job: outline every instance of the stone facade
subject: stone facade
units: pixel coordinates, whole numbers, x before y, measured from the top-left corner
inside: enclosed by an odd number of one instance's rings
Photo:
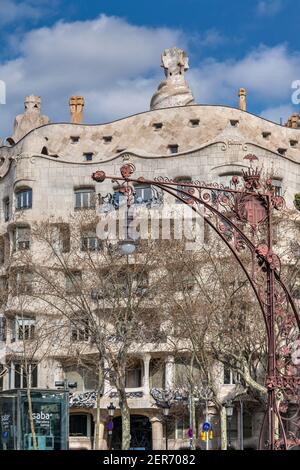
[[[39,115],[40,101],[33,97],[25,102],[38,103],[37,111],[27,110],[24,115],[18,117],[10,144],[0,147],[0,236],[7,241],[6,250],[11,250],[12,242],[11,228],[19,222],[29,224],[55,217],[60,217],[67,222],[74,210],[74,188],[95,186],[96,195],[113,191],[112,183],[108,181],[101,185],[92,181],[91,176],[95,170],[101,168],[108,174],[119,174],[119,169],[123,162],[129,160],[136,166],[136,175],[152,179],[163,174],[172,178],[184,175],[198,180],[210,182],[221,182],[232,175],[240,174],[247,165],[244,159],[246,154],[253,153],[258,157],[259,166],[276,178],[289,207],[293,207],[294,195],[300,192],[300,129],[281,126],[245,111],[245,94],[241,93],[241,109],[223,106],[191,105],[193,97],[182,75],[175,84],[170,72],[174,67],[173,58],[180,59],[175,68],[176,73],[188,69],[187,58],[177,49],[163,55],[163,63],[167,78],[152,99],[152,110],[109,123],[93,125],[82,125],[80,116],[73,119],[73,123],[48,123],[48,118]],[[152,351],[150,347],[140,353],[142,377],[140,387],[128,389],[131,414],[148,417],[152,432],[152,446],[156,449],[164,449],[163,418],[150,393],[149,368],[151,358],[159,355],[165,359],[165,387],[170,389],[174,380],[174,358],[170,357],[164,349]],[[87,436],[70,437],[70,448],[92,448],[92,423],[96,415],[94,394],[84,395],[89,390],[83,390],[71,411],[75,414],[84,413],[90,415]],[[38,388],[52,388],[55,381],[64,379],[64,372],[59,358],[48,358],[39,365]],[[116,396],[107,382],[101,404],[101,415],[100,438],[102,449],[107,447],[107,406]],[[21,214],[15,209],[17,193],[23,188],[30,188],[32,192],[32,206]],[[16,348],[18,342],[12,343],[11,332],[7,330],[6,341],[0,342],[1,362],[5,363],[12,349]],[[169,442],[169,449],[188,445],[186,434],[175,430],[176,439]],[[256,415],[252,425],[252,435],[246,443],[254,447],[260,420]],[[223,385],[222,393],[225,398],[235,385]],[[7,373],[4,377],[4,389],[13,386]],[[4,259],[0,269],[1,276],[5,276],[7,267]],[[221,444],[217,433],[212,445],[216,448]],[[211,407],[209,411],[213,421],[215,412]],[[180,99],[174,98],[179,88]],[[1,314],[10,317],[12,312],[5,312]],[[238,448],[238,438],[235,443]]]

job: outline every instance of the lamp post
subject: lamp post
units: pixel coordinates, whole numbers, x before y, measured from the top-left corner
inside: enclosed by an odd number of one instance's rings
[[[226,189],[226,197],[223,185],[205,183],[194,181],[179,187],[178,182],[168,177],[157,176],[153,179],[146,179],[142,176],[132,177],[135,171],[135,164],[128,162],[120,168],[121,176],[108,175],[102,170],[98,170],[91,175],[94,181],[101,183],[108,179],[119,184],[120,191],[127,195],[127,208],[131,205],[134,183],[151,185],[187,205],[197,214],[201,215],[229,249],[244,272],[258,301],[265,323],[267,334],[267,354],[268,358],[266,384],[268,395],[267,407],[263,422],[258,448],[262,447],[263,426],[267,423],[269,450],[275,450],[278,445],[276,441],[275,424],[277,417],[282,434],[282,442],[285,449],[289,447],[277,399],[279,390],[283,402],[293,403],[298,395],[298,387],[295,374],[282,375],[279,369],[287,370],[290,366],[290,358],[286,358],[284,366],[279,368],[276,359],[283,345],[281,338],[286,338],[286,345],[297,339],[300,328],[300,317],[298,308],[287,286],[281,278],[280,271],[280,259],[273,251],[272,228],[273,209],[281,210],[285,206],[283,197],[275,195],[271,178],[261,181],[261,172],[257,167],[253,169],[253,162],[259,159],[250,153],[243,158],[249,162],[248,170],[243,170],[242,182],[237,176],[232,177],[230,188]],[[213,213],[214,218],[203,215],[199,209],[200,206]],[[283,336],[277,335],[276,318],[281,317],[279,329]],[[265,240],[262,244],[260,227],[265,227]],[[251,268],[244,259],[246,250],[251,260]],[[224,235],[224,224],[229,226],[230,237]],[[252,227],[252,234],[250,239],[246,224]],[[128,158],[137,156],[133,154],[127,154]],[[258,276],[261,280],[258,285]],[[229,213],[235,215],[229,217]]]
[[[231,421],[233,414],[234,407],[232,402],[230,399],[225,405],[226,410],[226,414],[228,421],[228,445],[229,451],[231,448]]]
[[[107,406],[108,414],[110,419],[109,420],[108,426],[109,444],[109,450],[112,450],[112,440],[113,422],[113,418],[115,411],[116,408],[112,402]]]
[[[163,412],[165,420],[165,450],[168,450],[168,418],[170,409],[170,405],[171,404],[167,403],[164,405]]]

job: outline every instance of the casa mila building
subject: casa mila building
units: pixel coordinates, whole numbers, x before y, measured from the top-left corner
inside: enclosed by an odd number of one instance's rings
[[[227,185],[233,176],[240,176],[249,163],[243,158],[248,154],[257,155],[259,166],[272,173],[276,193],[284,196],[288,207],[295,210],[295,196],[300,193],[300,143],[299,116],[293,115],[286,125],[280,125],[248,112],[246,108],[246,90],[242,88],[237,92],[237,107],[196,104],[185,75],[189,67],[187,54],[180,49],[172,48],[164,51],[161,63],[165,76],[152,96],[149,110],[108,123],[87,125],[83,123],[84,97],[74,96],[70,98],[71,123],[53,123],[41,112],[41,98],[33,95],[25,97],[25,112],[16,118],[12,135],[0,144],[0,278],[2,291],[12,281],[9,277],[12,265],[18,264],[18,250],[38,250],[38,245],[31,243],[30,230],[32,225],[54,217],[67,223],[76,209],[97,210],[92,202],[99,199],[96,195],[113,192],[113,185],[108,181],[102,184],[92,180],[91,175],[99,168],[109,175],[117,175],[124,162],[134,164],[137,174],[149,179],[164,175],[174,179],[213,181]],[[141,345],[140,352],[127,375],[127,394],[130,409],[132,448],[164,449],[166,437],[163,414],[152,392],[153,388],[164,390],[175,388],[177,360],[162,346]],[[70,401],[69,449],[93,449],[97,409],[95,383],[91,373],[78,366],[72,366],[72,358],[51,354],[43,357],[32,371],[31,386],[34,391],[53,390],[57,381],[77,382],[77,388],[72,390]],[[34,338],[35,324],[39,311],[21,316],[16,303],[12,302],[1,305],[0,330],[1,393],[26,389],[25,378],[17,354],[26,338]],[[232,448],[256,448],[263,411],[234,403],[230,429]],[[120,448],[121,421],[117,395],[107,379],[100,402],[100,449],[108,449],[110,435],[108,408],[111,402],[116,407],[113,430],[113,448]],[[168,431],[168,449],[188,448],[189,444],[189,417],[187,408],[187,416],[176,418]],[[230,370],[220,368],[221,397],[224,404],[236,385]],[[209,443],[210,448],[219,449],[221,440],[218,412],[208,403],[209,421],[213,423],[213,437]],[[137,187],[141,200],[151,199],[151,191]],[[158,375],[154,366],[156,359],[162,360],[162,371]],[[69,341],[89,341],[89,337],[73,337]],[[196,435],[200,436],[204,418],[200,418]],[[2,426],[9,419],[2,409]],[[53,448],[51,438],[45,448]],[[50,432],[46,425],[43,434]]]

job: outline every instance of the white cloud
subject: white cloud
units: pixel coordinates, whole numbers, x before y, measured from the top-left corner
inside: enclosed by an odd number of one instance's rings
[[[217,30],[213,28],[208,30],[201,36],[199,40],[199,44],[204,47],[215,47],[225,43],[228,39]]]
[[[291,85],[293,81],[300,77],[300,54],[295,53],[291,55],[284,44],[271,48],[262,46],[246,55],[245,57],[239,60],[229,60],[224,62],[220,62],[213,59],[208,59],[203,62],[199,68],[195,70],[191,69],[189,80],[193,87],[194,92],[197,98],[198,102],[223,103],[236,103],[238,90],[241,87],[246,87],[248,94],[248,107],[251,111],[251,103],[261,107],[259,108],[272,106],[283,103],[283,101],[290,102],[292,92]]]
[[[141,27],[132,25],[121,18],[102,16],[97,19],[70,23],[60,22],[51,27],[33,30],[25,34],[15,53],[17,58],[0,65],[0,79],[7,83],[7,105],[0,108],[0,134],[8,134],[11,130],[14,114],[22,112],[23,97],[28,94],[42,95],[44,112],[48,113],[52,120],[69,120],[68,99],[72,94],[81,94],[86,97],[85,120],[89,122],[100,122],[104,119],[110,119],[149,109],[150,98],[163,75],[160,69],[160,55],[164,49],[175,45],[186,48],[185,38],[179,30],[164,28]]]
[[[257,11],[259,15],[264,16],[272,16],[276,15],[283,9],[284,5],[283,0],[260,0],[257,5]]]
[[[21,20],[24,21],[28,19],[36,19],[40,17],[42,13],[40,6],[34,1],[27,1],[22,2],[14,0],[0,0],[0,25],[5,25],[16,22]]]

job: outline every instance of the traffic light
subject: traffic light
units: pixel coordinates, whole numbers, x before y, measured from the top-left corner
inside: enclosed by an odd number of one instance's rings
[[[202,431],[201,434],[201,439],[202,441],[206,441],[206,433]]]
[[[209,440],[212,440],[213,438],[213,433],[212,428],[209,432]]]

